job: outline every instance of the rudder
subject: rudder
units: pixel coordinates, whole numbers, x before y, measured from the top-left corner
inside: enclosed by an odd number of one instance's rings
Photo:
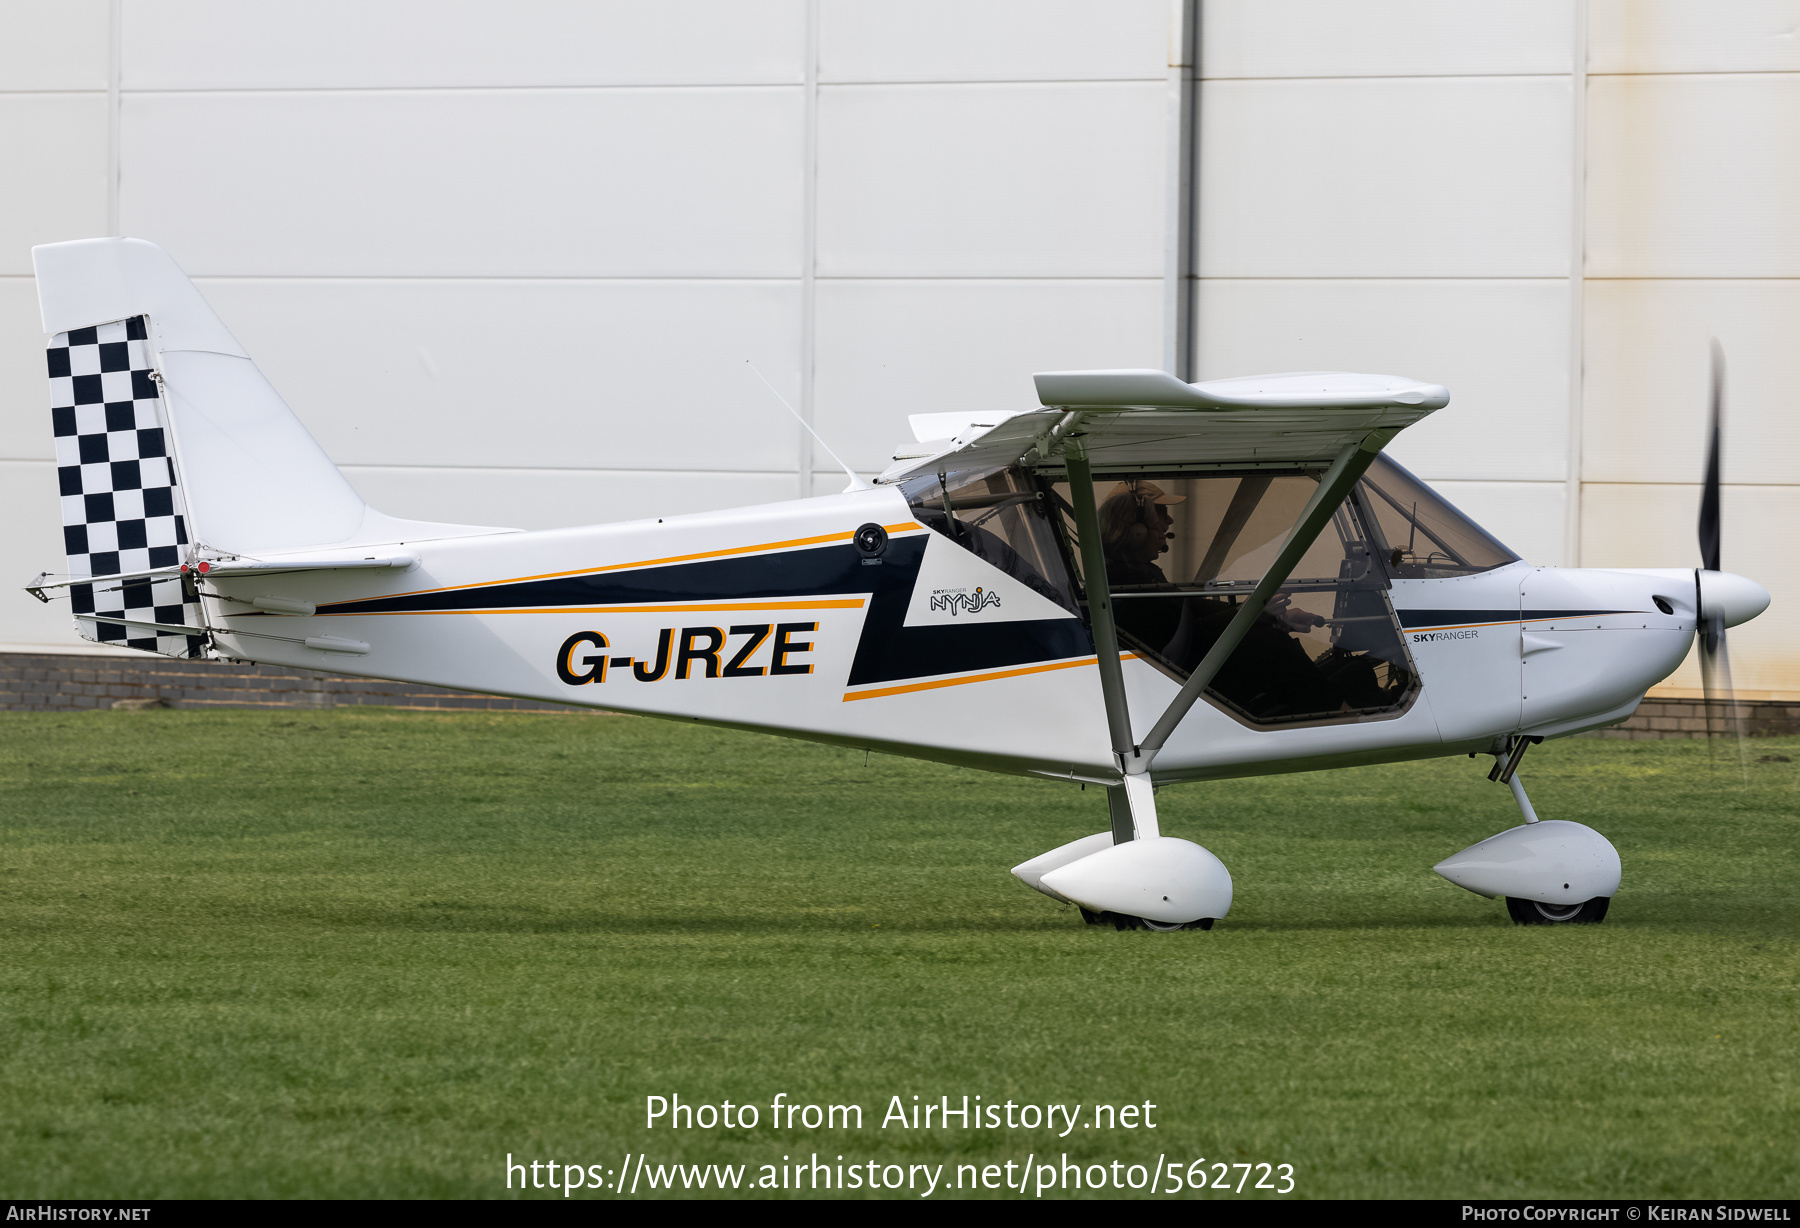
[[[99,585],[73,585],[70,590],[77,632],[89,640],[181,657],[201,655],[204,620],[191,582],[181,578],[148,578],[141,573],[179,565],[188,544],[187,524],[168,444],[169,433],[143,316],[56,334],[46,351],[64,541],[69,576],[140,576]],[[193,626],[197,634],[184,635],[159,628]]]

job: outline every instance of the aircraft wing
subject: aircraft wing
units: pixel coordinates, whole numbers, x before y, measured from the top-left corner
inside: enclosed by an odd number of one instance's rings
[[[878,481],[890,484],[950,467],[964,469],[1013,464],[1061,466],[1055,445],[1063,438],[1079,435],[1094,466],[1195,464],[1328,464],[1346,444],[1356,442],[1373,430],[1404,428],[1449,402],[1446,388],[1401,377],[1335,372],[1290,373],[1188,384],[1159,369],[1041,373],[1034,377],[1043,408],[1010,414],[967,415],[958,434],[900,450]],[[919,415],[915,426],[959,425],[954,415]]]

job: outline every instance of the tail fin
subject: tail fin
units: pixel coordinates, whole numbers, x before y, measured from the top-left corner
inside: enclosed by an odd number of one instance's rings
[[[36,247],[33,252],[45,329],[54,335],[47,355],[69,575],[119,578],[111,582],[71,587],[78,631],[86,638],[172,655],[198,655],[204,650],[204,620],[193,580],[143,574],[204,559],[249,558],[476,535],[507,530],[399,520],[368,507],[272,388],[180,269],[156,245],[134,239],[96,239]]]

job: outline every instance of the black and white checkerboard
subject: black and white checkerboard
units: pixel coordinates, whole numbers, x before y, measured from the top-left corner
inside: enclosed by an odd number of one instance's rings
[[[144,316],[55,335],[47,352],[68,574],[72,576],[101,576],[175,565],[182,562],[189,540],[159,404]],[[187,594],[181,579],[71,586],[74,611],[199,628],[205,624],[197,599]],[[84,638],[174,656],[199,656],[204,639],[77,618],[76,627]]]

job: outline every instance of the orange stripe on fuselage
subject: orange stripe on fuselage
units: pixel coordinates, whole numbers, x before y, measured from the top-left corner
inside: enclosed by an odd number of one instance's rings
[[[703,602],[679,605],[657,604],[574,607],[474,607],[449,610],[354,612],[333,616],[356,617],[491,614],[621,614],[644,613],[700,613],[720,611],[754,612],[768,610],[859,609],[866,605],[863,598],[828,598],[814,601],[742,602]],[[318,616],[327,616],[327,611],[321,609]]]
[[[1459,629],[1469,629],[1493,626],[1507,626],[1520,624],[1521,620],[1517,618],[1495,622],[1489,622],[1470,624],[1438,625],[1402,628],[1405,634],[1410,634],[1427,631],[1435,631]]]
[[[1097,664],[1097,656],[1072,660],[989,672],[965,676],[848,693],[842,697],[845,702],[1004,679]],[[1122,653],[1120,660],[1139,659],[1136,653]]]

